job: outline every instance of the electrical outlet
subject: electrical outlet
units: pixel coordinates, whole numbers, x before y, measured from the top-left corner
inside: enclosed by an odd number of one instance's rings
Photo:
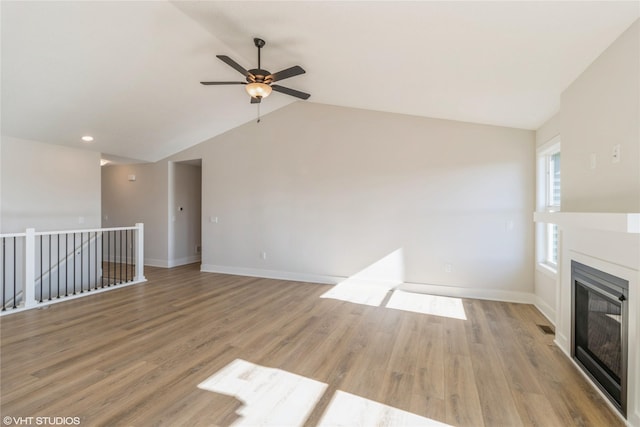
[[[444,267],[445,272],[448,273],[452,273],[452,264],[450,263],[446,263]]]
[[[266,260],[267,258],[267,253],[263,251],[262,253],[261,251],[261,259]]]
[[[617,144],[613,146],[612,151],[612,163],[619,163],[621,160],[621,149],[620,144]]]

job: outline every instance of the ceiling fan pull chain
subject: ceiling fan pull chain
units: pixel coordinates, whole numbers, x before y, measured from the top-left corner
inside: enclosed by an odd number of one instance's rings
[[[258,103],[257,106],[258,115],[257,118],[257,123],[260,123],[261,119],[260,118],[260,103]]]

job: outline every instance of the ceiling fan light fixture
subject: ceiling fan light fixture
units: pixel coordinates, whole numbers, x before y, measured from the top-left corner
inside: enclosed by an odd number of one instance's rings
[[[266,98],[272,91],[272,87],[267,84],[254,82],[256,83],[248,83],[245,87],[248,94],[253,98]]]

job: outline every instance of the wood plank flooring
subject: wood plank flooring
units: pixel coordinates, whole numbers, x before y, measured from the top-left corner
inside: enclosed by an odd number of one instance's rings
[[[0,415],[18,417],[80,417],[82,426],[172,426],[227,425],[242,421],[243,402],[231,396],[201,389],[197,386],[236,359],[302,376],[327,385],[318,402],[311,402],[306,426],[317,426],[336,395],[346,393],[452,426],[620,426],[624,425],[553,343],[553,336],[543,334],[536,324],[549,324],[533,306],[477,300],[462,300],[467,320],[436,316],[320,298],[329,286],[198,272],[196,264],[172,269],[146,268],[147,283],[1,318]]]

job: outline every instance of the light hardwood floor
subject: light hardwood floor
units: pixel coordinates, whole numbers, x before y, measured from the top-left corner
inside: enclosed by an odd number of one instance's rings
[[[453,426],[620,426],[624,425],[607,405],[537,324],[549,324],[534,307],[528,305],[463,299],[467,321],[320,298],[329,286],[198,272],[196,264],[168,270],[146,268],[147,283],[1,318],[1,387],[0,406],[1,416],[49,416],[80,417],[82,426],[227,425],[242,420],[242,403],[234,397],[201,389],[197,386],[236,359],[299,375],[327,385],[319,400],[312,403],[306,426],[317,425],[337,392],[344,392]]]

